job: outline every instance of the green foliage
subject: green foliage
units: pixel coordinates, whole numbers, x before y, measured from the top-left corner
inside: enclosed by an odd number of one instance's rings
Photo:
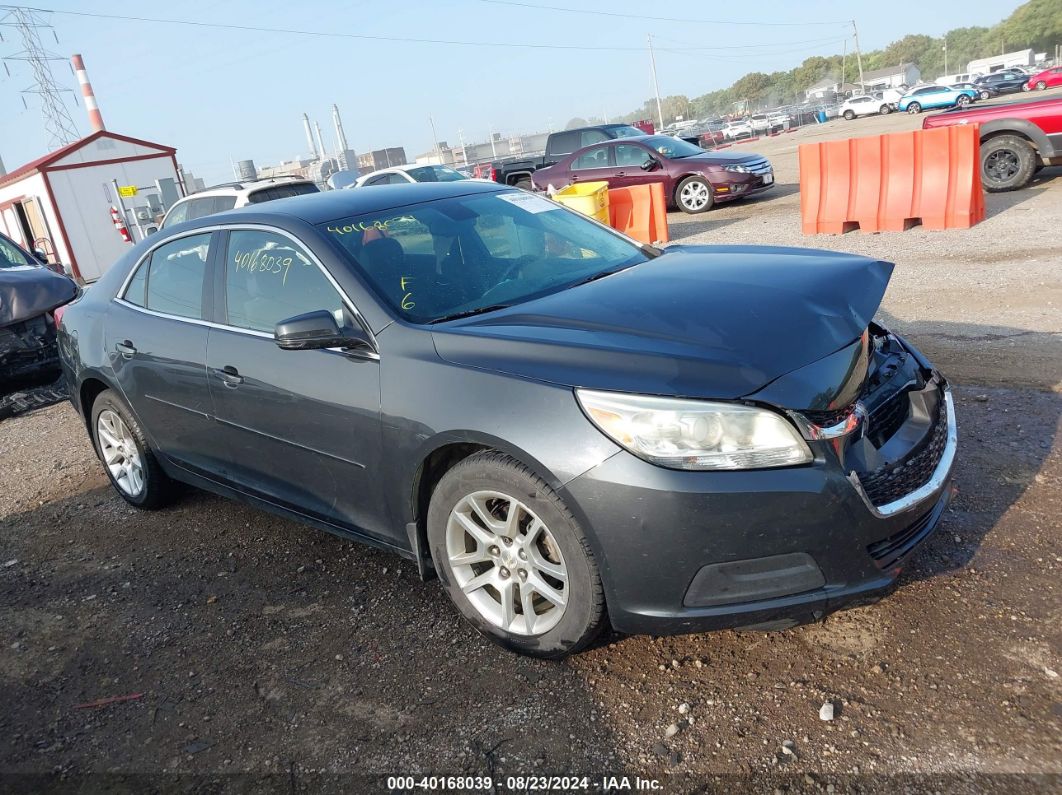
[[[964,27],[951,30],[942,38],[919,34],[909,34],[880,50],[862,53],[863,67],[866,71],[912,62],[918,66],[924,80],[931,80],[945,74],[943,43],[947,40],[947,72],[952,73],[964,72],[969,61],[1002,52],[1031,48],[1036,52],[1053,53],[1055,44],[1062,43],[1062,0],[1028,0],[1004,20],[992,27]],[[857,64],[851,48],[847,55],[812,56],[790,71],[770,73],[752,72],[741,77],[730,88],[715,90],[688,100],[685,96],[669,97],[661,101],[665,123],[670,123],[678,116],[703,118],[744,111],[746,102],[751,109],[802,102],[807,88],[825,78],[851,82],[858,82]],[[655,100],[645,100],[642,107],[622,117],[623,122],[645,118],[657,119]]]

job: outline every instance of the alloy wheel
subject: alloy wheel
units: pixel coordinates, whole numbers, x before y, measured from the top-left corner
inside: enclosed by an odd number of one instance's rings
[[[1036,86],[1037,90],[1041,90],[1041,91],[1045,90],[1047,86],[1045,81],[1037,81]]]
[[[1004,182],[1014,177],[1019,171],[1021,166],[1019,156],[1014,152],[1005,148],[991,152],[985,159],[984,168],[986,175],[998,182]]]
[[[708,186],[703,183],[695,182],[690,182],[683,187],[680,193],[680,200],[684,207],[694,211],[702,209],[708,204],[710,197]]]
[[[921,112],[921,107],[919,103],[911,103],[906,110],[910,114],[917,114]]]
[[[137,444],[127,425],[117,413],[108,409],[99,414],[96,428],[99,447],[105,463],[116,485],[126,494],[132,497],[137,497],[142,493],[145,484],[143,466]]]
[[[568,571],[559,546],[549,528],[522,502],[511,496],[496,491],[478,491],[462,498],[451,511],[446,526],[446,553],[455,582],[482,617],[492,624],[511,634],[526,636],[543,634],[554,628],[563,616],[569,597]]]

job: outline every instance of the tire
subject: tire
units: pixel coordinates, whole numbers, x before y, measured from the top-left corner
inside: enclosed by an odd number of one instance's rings
[[[908,106],[906,110],[907,113],[912,115],[920,113],[922,109],[920,103],[916,102],[911,102]]]
[[[533,191],[534,189],[533,183],[531,179],[526,177],[518,180],[514,183],[514,187],[527,191]]]
[[[892,107],[887,103],[880,106],[879,111],[879,115],[889,115],[892,111]]]
[[[714,203],[713,188],[702,176],[689,176],[681,181],[675,191],[675,202],[682,211],[688,214],[698,214],[711,210]]]
[[[1040,80],[1035,85],[1036,90],[1041,91],[1046,90],[1047,86],[1046,81]]]
[[[980,98],[983,100],[988,100],[991,96],[991,94],[987,91],[981,91],[980,94]]]
[[[107,476],[116,492],[132,506],[152,510],[162,507],[172,501],[175,491],[175,485],[162,470],[139,424],[114,390],[107,389],[98,395],[92,405],[90,414],[92,439]]]
[[[850,121],[855,118],[855,113],[850,109],[844,112],[843,116],[846,120]]]
[[[1001,192],[1019,189],[1027,185],[1035,171],[1037,154],[1031,143],[1024,139],[1013,135],[1001,135],[989,139],[981,145],[981,155],[982,179],[986,191]]]
[[[967,94],[962,94],[957,97],[956,102],[957,106],[961,108],[971,103],[971,99]]]
[[[556,660],[580,650],[596,638],[607,618],[599,570],[583,531],[557,494],[545,482],[520,463],[499,452],[485,450],[461,461],[444,475],[432,494],[427,517],[428,544],[439,580],[461,614],[484,636],[512,652]],[[516,527],[506,526],[514,505],[519,512]],[[507,611],[501,588],[506,588],[511,600]],[[468,562],[453,559],[464,554]]]

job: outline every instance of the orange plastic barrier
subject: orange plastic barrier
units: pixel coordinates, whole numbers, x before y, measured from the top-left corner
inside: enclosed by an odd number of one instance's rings
[[[959,125],[941,128],[801,145],[798,149],[802,230],[804,234],[840,234],[857,228],[864,232],[903,231],[920,222],[926,229],[968,228],[986,218],[980,171],[979,134],[976,126]]]
[[[667,220],[667,204],[662,181],[651,184],[609,189],[609,204],[610,226],[635,239],[648,244],[670,241]]]

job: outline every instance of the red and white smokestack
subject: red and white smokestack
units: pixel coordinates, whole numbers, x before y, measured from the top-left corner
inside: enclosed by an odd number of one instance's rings
[[[72,62],[82,93],[85,105],[93,132],[105,131],[105,126],[92,88],[87,75],[81,54],[73,54]]]

